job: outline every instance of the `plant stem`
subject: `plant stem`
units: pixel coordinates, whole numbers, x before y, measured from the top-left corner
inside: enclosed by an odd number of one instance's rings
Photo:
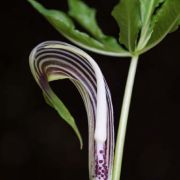
[[[135,57],[132,57],[130,65],[127,79],[124,96],[122,106],[120,118],[118,131],[116,143],[115,156],[113,170],[113,176],[112,180],[120,180],[121,170],[123,154],[124,144],[126,132],[127,123],[129,111],[131,99],[133,86],[136,72],[138,60],[138,56],[133,56]]]

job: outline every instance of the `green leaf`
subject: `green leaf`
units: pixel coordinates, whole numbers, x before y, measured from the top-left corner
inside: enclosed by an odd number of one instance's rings
[[[46,103],[47,104],[51,107],[54,108],[53,105],[44,92],[42,92],[44,99]]]
[[[69,11],[68,14],[73,18],[87,31],[95,38],[108,47],[111,47],[119,49],[119,45],[114,37],[108,36],[104,34],[98,25],[97,21],[96,20],[96,10],[87,6],[83,1],[77,0],[68,0],[69,7]]]
[[[87,6],[85,3],[79,0],[68,0],[69,10],[68,14],[73,18],[84,28],[93,36],[98,39],[102,39],[105,36],[98,25],[96,19],[96,10]]]
[[[71,18],[65,13],[61,11],[55,10],[51,10],[47,9],[39,3],[34,0],[28,0],[35,9],[46,18],[49,22],[49,23],[53,25],[55,29],[71,41],[82,47],[97,53],[108,55],[117,56],[130,56],[130,54],[116,43],[116,41],[110,37],[106,36],[102,38],[102,42],[98,39],[92,37],[86,33],[80,31],[76,29],[74,24]],[[96,31],[98,26],[96,25],[95,24]],[[97,33],[100,33],[101,29],[97,30],[100,31]],[[92,22],[92,24],[95,23],[96,22]],[[96,34],[97,35],[98,34],[94,32],[94,34]],[[95,27],[91,27],[92,29]]]
[[[43,92],[43,95],[47,104],[54,108],[61,117],[70,125],[76,134],[79,140],[80,144],[80,147],[82,150],[83,144],[82,138],[77,126],[73,117],[66,106],[64,104],[60,99],[61,98],[57,97],[55,93],[50,89],[49,89],[47,94]]]
[[[152,17],[153,13],[155,13],[156,8],[160,5],[159,4],[163,2],[165,0],[138,0],[140,1],[141,13],[141,17],[142,25],[146,25],[149,24],[150,21]]]
[[[180,17],[178,21],[177,19],[177,22],[171,30],[170,33],[174,32],[175,31],[179,28],[180,24]]]
[[[120,29],[120,35],[119,33],[120,39],[119,37],[120,42],[126,46],[126,48],[128,48],[130,52],[132,52],[134,51],[137,44],[138,36],[141,26],[140,7],[140,5],[139,0],[121,0],[119,4],[115,6],[112,12],[112,16],[114,17],[118,24]]]
[[[140,37],[138,44],[137,50],[141,49],[145,47],[150,37],[152,32],[152,28],[150,28],[151,23],[153,15],[153,13],[154,15],[161,4],[162,2],[163,4],[164,0],[139,0],[140,2],[141,15],[141,19],[142,27]]]
[[[166,0],[158,12],[154,17],[152,21],[151,27],[153,30],[151,37],[148,42],[147,45],[143,51],[145,52],[155,46],[165,38],[167,34],[173,31],[177,28],[180,23],[180,1],[178,0]]]
[[[45,88],[42,92],[45,102],[52,108],[54,108],[61,117],[70,125],[76,134],[79,140],[80,144],[80,147],[82,150],[83,144],[82,138],[77,126],[73,117],[66,106],[64,104],[60,99],[60,98],[56,96],[54,92],[49,88],[48,87],[48,92],[47,94],[47,89],[45,92]],[[63,77],[58,76],[58,79],[57,78],[57,76],[51,76],[51,80],[48,76],[48,81],[55,81],[53,80],[65,79],[65,77],[61,76]]]
[[[64,104],[59,97],[56,96],[56,95],[48,85],[46,88],[42,90],[42,92],[45,102],[52,108],[56,110],[60,117],[62,117],[65,121],[65,122],[71,126],[79,140],[80,144],[80,147],[82,150],[83,144],[82,138],[77,126],[73,117],[66,106]]]

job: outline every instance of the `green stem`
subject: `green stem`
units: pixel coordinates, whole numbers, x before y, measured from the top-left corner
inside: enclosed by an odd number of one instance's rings
[[[125,137],[127,124],[128,117],[130,105],[132,92],[134,82],[137,66],[138,60],[138,56],[134,56],[133,58],[132,56],[131,63],[129,69],[126,85],[125,90],[122,106],[121,112],[119,125],[117,137],[116,143],[115,156],[113,170],[113,176],[112,180],[120,180],[121,169],[122,163],[123,153]]]

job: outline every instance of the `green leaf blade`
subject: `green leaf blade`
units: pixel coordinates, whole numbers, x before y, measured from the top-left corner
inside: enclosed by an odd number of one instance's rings
[[[103,33],[96,20],[96,10],[86,5],[83,1],[79,0],[68,0],[69,7],[69,11],[68,14],[73,18],[95,38],[105,45],[110,48],[113,47],[113,49],[117,49],[117,51],[121,49],[120,48],[122,49],[115,38],[111,36],[108,36]]]
[[[60,116],[61,117],[71,126],[79,140],[80,144],[80,147],[82,150],[83,144],[82,138],[77,126],[73,117],[66,106],[64,104],[59,97],[56,96],[54,92],[50,89],[49,88],[48,93],[43,92],[43,95],[47,104],[54,108]]]
[[[151,25],[153,30],[151,37],[148,42],[146,48],[145,46],[144,52],[150,49],[155,46],[165,38],[167,34],[177,29],[178,26],[180,22],[180,4],[179,0],[166,0],[157,14],[154,18]]]
[[[96,10],[87,6],[83,1],[77,0],[68,0],[69,10],[68,14],[73,18],[83,27],[95,37],[95,38],[100,39],[104,37],[105,36],[100,28],[97,23],[96,18]]]
[[[112,16],[114,17],[118,24],[120,28],[120,35],[119,33],[120,39],[119,37],[120,42],[126,46],[126,48],[128,48],[130,52],[133,52],[135,49],[137,43],[138,37],[139,32],[141,27],[140,10],[140,7],[139,0],[123,0],[117,5],[116,5],[112,12]]]
[[[180,24],[180,17],[178,21],[177,19],[177,23],[175,23],[174,27],[171,29],[170,33],[171,33],[175,31],[179,28]]]
[[[148,22],[150,22],[154,12],[155,12],[156,8],[160,5],[159,4],[163,2],[165,0],[140,0],[141,13],[141,17],[142,25],[146,25],[150,23]]]
[[[72,128],[76,135],[79,141],[80,145],[80,149],[84,148],[83,147],[83,142],[82,137],[79,131],[74,118],[71,114],[68,109],[65,105],[61,100],[52,90],[48,83],[48,80],[43,82],[44,83],[40,83],[40,80],[39,80],[35,78],[38,83],[41,88],[42,86],[42,93],[45,101],[51,108],[55,109],[61,118]],[[35,77],[36,77],[36,73],[32,67],[31,69],[34,76]],[[59,75],[60,79],[62,78]],[[31,67],[33,66],[31,65],[30,65]]]
[[[86,33],[80,31],[76,29],[74,24],[71,18],[65,13],[61,11],[57,10],[51,10],[47,9],[39,3],[34,0],[28,0],[30,3],[40,14],[44,16],[55,29],[68,39],[74,43],[84,48],[100,54],[115,56],[130,56],[130,54],[119,45],[113,37],[105,36],[98,27],[98,26],[95,21],[92,17],[96,15],[94,13],[90,11],[92,15],[90,16],[93,16],[89,19],[90,23],[91,24],[87,23],[86,27],[93,24],[94,25],[96,30],[92,30],[90,34],[94,34],[95,38],[92,37]],[[91,29],[93,29],[92,26]],[[84,26],[85,28],[85,23]]]
[[[142,27],[140,36],[137,48],[137,50],[140,50],[144,48],[149,40],[151,36],[152,32],[151,23],[153,16],[158,8],[164,1],[165,0],[140,0],[141,19]]]

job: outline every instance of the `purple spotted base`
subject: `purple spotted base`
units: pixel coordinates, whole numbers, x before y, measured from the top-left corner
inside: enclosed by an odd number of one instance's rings
[[[97,145],[96,149],[95,164],[96,162],[95,170],[96,180],[108,180],[108,169],[106,155],[107,151],[106,153],[106,149],[105,145],[99,145],[101,144]]]

